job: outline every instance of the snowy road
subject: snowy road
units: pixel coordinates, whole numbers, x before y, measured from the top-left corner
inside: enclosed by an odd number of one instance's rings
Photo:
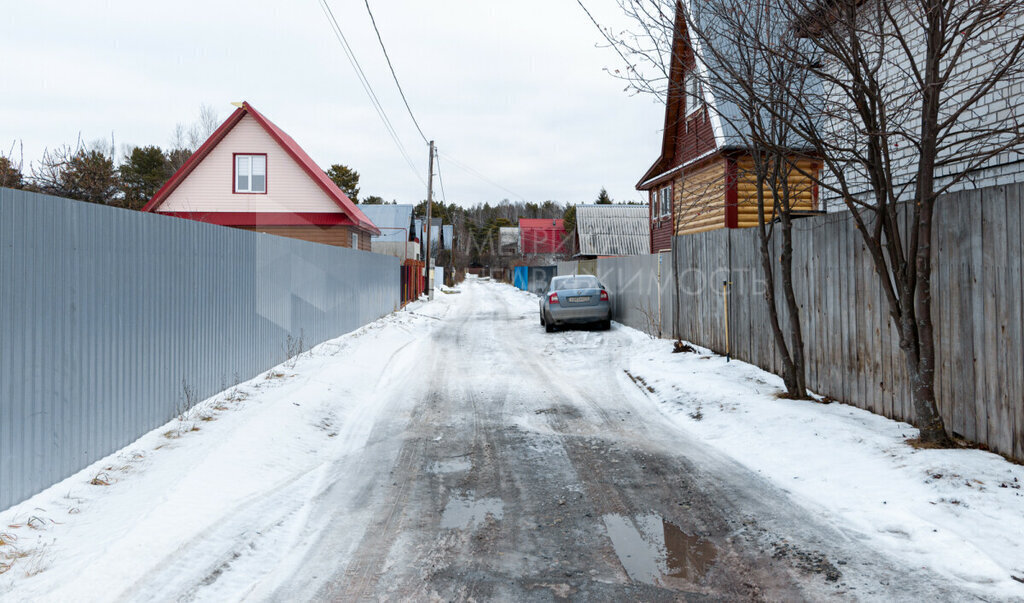
[[[39,569],[7,582],[11,599],[92,600],[263,600],[468,599],[545,600],[564,597],[601,600],[701,598],[740,600],[901,599],[957,599],[964,595],[943,576],[879,552],[863,534],[812,513],[771,482],[678,428],[661,410],[644,378],[628,370],[640,335],[617,325],[609,332],[573,331],[545,334],[537,319],[536,298],[503,285],[470,280],[456,292],[318,349],[288,370],[210,403],[220,411],[195,434],[152,434],[121,455],[144,455],[143,467],[97,495],[95,488],[68,493],[78,524],[62,527],[52,506],[6,513],[2,518],[41,516],[43,528],[22,525],[22,534],[38,528],[54,539],[50,549],[37,552]]]

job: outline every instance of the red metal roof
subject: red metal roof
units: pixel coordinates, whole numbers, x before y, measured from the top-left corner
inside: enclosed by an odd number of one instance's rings
[[[142,211],[155,212],[166,199],[180,184],[248,113],[303,169],[338,206],[348,217],[353,225],[366,230],[375,235],[379,235],[380,231],[346,195],[291,137],[247,103],[243,102],[241,107],[236,110],[160,189]]]
[[[563,240],[565,236],[564,221],[560,219],[519,219],[521,250],[525,254],[558,253],[562,251]]]

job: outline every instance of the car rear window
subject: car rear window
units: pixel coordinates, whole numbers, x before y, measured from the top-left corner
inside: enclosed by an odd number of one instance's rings
[[[596,277],[590,276],[576,276],[574,277],[568,277],[560,279],[556,279],[553,284],[553,289],[582,289],[599,288],[599,283]]]

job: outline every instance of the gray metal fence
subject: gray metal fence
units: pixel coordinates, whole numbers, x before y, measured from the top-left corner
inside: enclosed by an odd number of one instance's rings
[[[400,296],[399,263],[397,258],[0,188],[0,510],[10,506],[72,474],[174,417],[188,387],[194,397],[201,400],[285,360],[287,338],[302,339],[308,347],[355,329],[398,308]]]
[[[938,200],[932,244],[935,251],[932,282],[933,318],[938,345],[936,387],[940,408],[949,431],[1024,461],[1024,235],[1024,185],[1010,185],[950,194]],[[797,221],[794,227],[794,284],[806,346],[808,385],[815,391],[892,418],[913,421],[913,411],[904,359],[870,258],[848,212],[839,212]],[[653,261],[640,258],[598,259],[593,267],[574,262],[559,264],[559,274],[574,270],[597,273],[617,299],[616,321],[652,332],[645,312],[631,312],[631,308],[651,306],[656,282],[669,294],[662,302],[662,334],[667,337],[677,332],[682,338],[780,373],[781,363],[770,328],[756,229],[718,230],[674,238],[678,275],[678,307],[671,293],[672,268],[663,260],[660,281]],[[727,330],[723,282],[729,282],[729,318]]]

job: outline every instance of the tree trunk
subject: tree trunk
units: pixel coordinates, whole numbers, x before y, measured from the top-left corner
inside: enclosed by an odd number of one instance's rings
[[[782,328],[775,296],[774,261],[770,240],[766,227],[764,188],[766,178],[763,174],[758,174],[758,226],[761,262],[766,285],[765,299],[769,312],[770,325],[777,348],[782,359],[782,377],[789,397],[796,399],[803,399],[807,397],[802,357],[802,338],[800,334],[799,318],[798,313],[794,312],[795,302],[792,286],[792,252],[791,229],[784,227],[782,269],[783,286],[790,318],[790,333],[793,346],[788,344]],[[772,195],[774,212],[788,216],[781,206],[776,197],[779,189],[775,185],[779,179],[774,179],[772,185],[775,190]],[[798,363],[791,351],[794,346],[798,346],[800,358]],[[797,338],[792,338],[795,330]]]
[[[789,321],[790,349],[794,370],[795,386],[801,397],[806,397],[806,382],[804,348],[799,308],[794,291],[792,274],[793,258],[792,231],[792,221],[789,211],[783,211],[781,217],[783,244],[781,259],[783,293],[785,298]]]

